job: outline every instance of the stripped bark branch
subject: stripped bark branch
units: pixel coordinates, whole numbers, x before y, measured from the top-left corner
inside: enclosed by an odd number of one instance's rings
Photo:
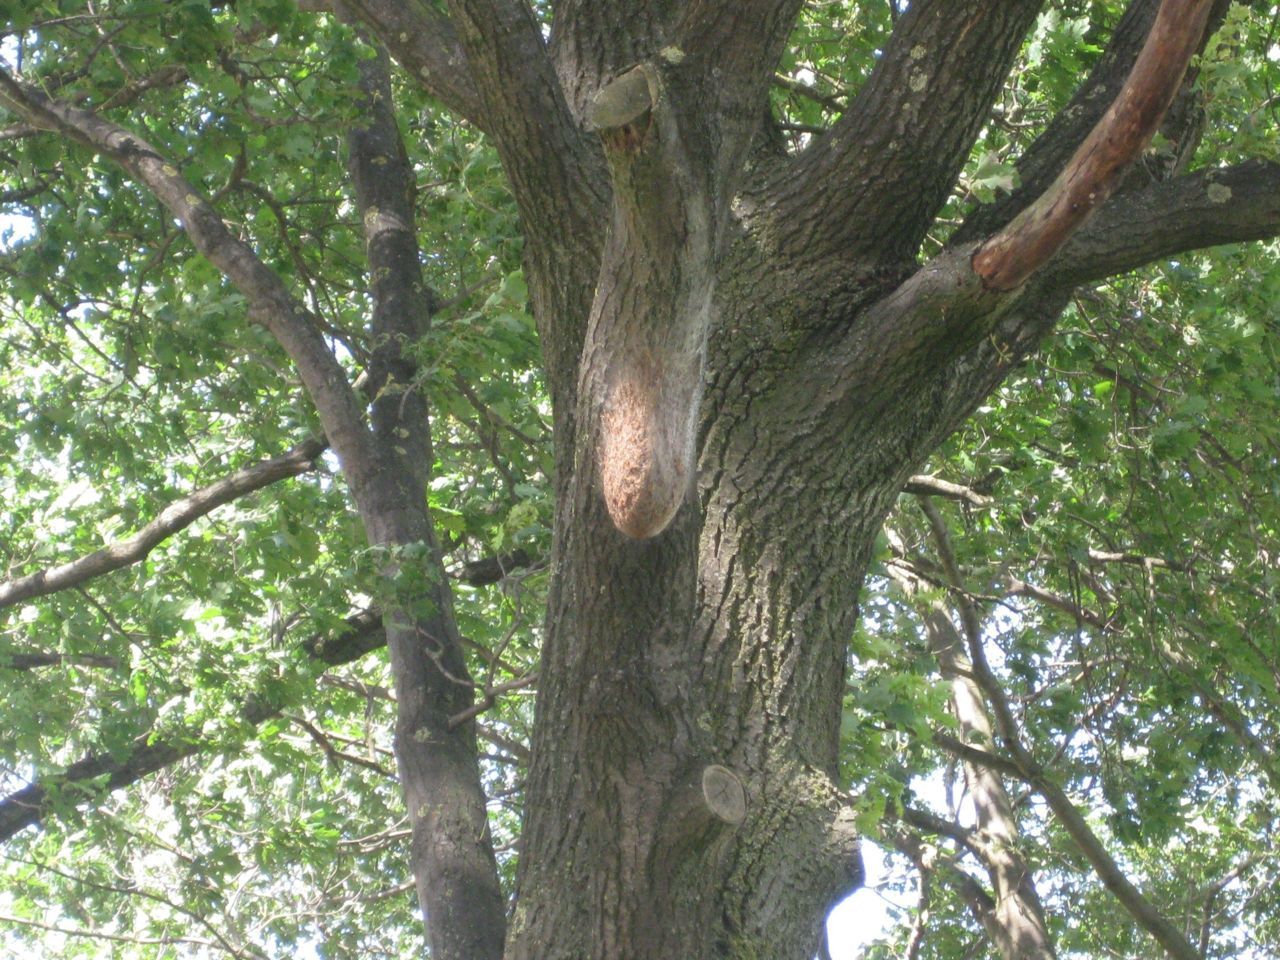
[[[973,258],[973,268],[989,290],[1013,291],[1045,263],[1120,183],[1121,176],[1151,140],[1179,86],[1190,59],[1200,42],[1214,0],[1164,0],[1141,54],[1115,102],[1073,156],[1055,182],[1038,199],[995,236],[985,242]]]

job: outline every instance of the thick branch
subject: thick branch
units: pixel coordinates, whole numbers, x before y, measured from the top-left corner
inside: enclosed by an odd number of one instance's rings
[[[1133,885],[1063,789],[1043,774],[1037,774],[1028,781],[1041,795],[1104,884],[1138,923],[1157,941],[1174,960],[1201,960],[1199,953],[1184,933],[1173,924]]]
[[[1063,788],[1048,776],[1023,743],[1017,730],[1009,701],[982,653],[980,638],[971,638],[972,676],[990,704],[997,722],[1001,738],[1020,772],[1019,777],[1032,786],[1043,798],[1105,885],[1139,924],[1176,960],[1197,960],[1198,953],[1185,935],[1160,912],[1158,908],[1140,892],[1112,857]]]
[[[932,0],[910,4],[875,70],[839,122],[801,158],[780,189],[779,235],[786,248],[806,255],[871,256],[884,262],[911,259],[939,207],[945,202],[1025,37],[1043,4],[1042,0]]]
[[[727,204],[737,191],[742,165],[753,137],[759,129],[761,116],[768,108],[767,96],[778,64],[803,4],[800,0],[695,0],[684,5],[675,34],[698,88],[698,96],[716,129],[712,138],[717,148],[713,161],[714,178],[723,190],[717,204]]]
[[[601,78],[611,78],[649,57],[662,45],[666,26],[675,5],[669,0],[652,0],[628,4],[624,14],[618,5],[595,0],[556,0],[549,42],[549,53],[571,109],[578,117],[585,117],[590,100],[600,87]],[[620,29],[619,16],[624,17],[625,29]]]
[[[434,300],[423,280],[414,222],[413,173],[397,124],[386,54],[382,49],[359,65],[362,123],[348,131],[348,162],[366,242],[375,344],[370,370],[374,432],[383,464],[374,495],[357,498],[371,542],[395,548],[425,547],[417,597],[402,596],[385,611],[384,620],[397,700],[395,753],[413,836],[411,862],[433,957],[443,960],[498,960],[503,949],[505,914],[478,766],[474,722],[451,722],[473,705],[474,693],[452,609],[452,597],[425,499],[433,462],[428,408],[408,344],[426,332]],[[383,575],[396,576],[400,560],[393,552]]]
[[[286,478],[296,476],[313,469],[326,444],[318,440],[308,440],[279,456],[247,466],[166,506],[157,517],[132,536],[72,561],[0,583],[0,609],[36,597],[43,596],[81,584],[89,580],[140,561],[160,542],[220,506]]]
[[[343,0],[343,5],[350,8],[377,37],[399,64],[428,92],[448,108],[484,130],[485,118],[479,95],[471,75],[465,54],[453,24],[449,18],[421,0],[405,3],[394,0]]]
[[[1067,244],[1047,270],[1066,284],[1073,285],[1105,278],[1183,252],[1221,244],[1259,240],[1280,235],[1280,164],[1270,161],[1252,161],[1229,167],[1202,171],[1113,197]]]
[[[517,569],[533,565],[536,559],[525,550],[519,549],[510,553],[487,557],[464,563],[459,570],[452,571],[450,575],[473,586],[482,586],[500,582]]]
[[[526,230],[537,236],[565,219],[567,209],[575,228],[586,230],[586,237],[602,238],[604,224],[599,216],[603,201],[598,153],[571,113],[550,60],[536,19],[525,0],[451,0],[447,2],[472,68],[472,75],[482,104],[486,127],[493,135],[524,217]]]
[[[995,940],[1005,960],[1052,960],[1055,954],[1031,871],[1019,850],[1020,837],[1013,805],[999,775],[982,764],[966,764],[965,772],[976,814],[979,834],[990,843],[980,854],[996,893]],[[938,658],[941,672],[951,683],[951,708],[962,735],[966,741],[992,742],[992,727],[987,702],[972,675],[972,667],[964,652],[965,644],[945,604],[935,599],[924,612],[932,650]],[[951,543],[948,527],[938,508],[926,497],[919,502],[929,524],[937,552],[961,610],[961,620],[971,647],[982,642],[982,625],[976,606],[967,594]]]
[[[897,850],[910,858],[923,875],[927,871],[933,870],[958,893],[993,942],[998,938],[999,926],[995,913],[995,902],[979,882],[949,859],[944,859],[928,852],[915,832],[904,827],[900,823],[883,827],[884,836]]]
[[[539,319],[543,357],[556,416],[558,457],[572,456],[577,373],[608,220],[608,183],[603,160],[594,136],[580,127],[567,102],[544,45],[538,24],[524,0],[450,0],[448,5],[468,58],[483,111],[483,126],[493,138],[521,216],[525,239],[524,254],[534,315]],[[567,477],[571,466],[566,459],[558,473]]]
[[[1123,173],[1150,141],[1180,85],[1188,63],[1201,40],[1213,0],[1165,0],[1142,51],[1119,96],[1069,162],[1052,186],[997,235],[986,242],[973,258],[973,268],[989,289],[1004,291],[1015,289],[1046,262],[1117,186]]]

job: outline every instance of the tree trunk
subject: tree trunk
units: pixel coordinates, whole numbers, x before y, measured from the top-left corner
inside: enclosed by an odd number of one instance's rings
[[[592,312],[583,332],[573,416],[559,408],[557,440],[575,451],[558,503],[552,586],[515,912],[506,951],[510,960],[605,958],[813,957],[827,908],[862,880],[853,818],[835,780],[847,642],[856,621],[856,600],[881,523],[909,474],[1038,341],[1062,307],[1065,289],[1047,282],[993,292],[969,265],[976,246],[957,247],[918,272],[911,262],[927,214],[915,226],[880,209],[855,237],[840,212],[841,249],[817,178],[843,158],[822,149],[791,165],[764,160],[740,174],[744,129],[707,136],[718,106],[690,42],[628,73],[600,79],[586,116],[602,134],[615,207]],[[1008,5],[997,18],[982,4],[966,5],[981,28],[946,49],[953,63],[933,60],[962,11],[915,3],[862,97],[920,95],[948,69],[1001,77],[1039,5]],[[954,174],[899,156],[892,176],[868,194],[841,180],[868,211],[898,190],[918,204],[922,190],[941,200]],[[960,121],[912,131],[921,147],[970,141],[986,112],[969,99]],[[711,777],[742,787],[746,814],[738,821],[696,785]],[[690,471],[661,444],[682,442],[681,411],[692,401],[699,411]],[[617,382],[630,379],[655,389],[618,415]],[[535,298],[545,338],[561,344],[567,328]],[[555,288],[553,277],[538,274],[545,251],[529,258],[534,290]],[[866,176],[884,178],[883,157],[865,146]],[[891,134],[854,109],[876,137]],[[653,508],[628,514],[647,495]]]

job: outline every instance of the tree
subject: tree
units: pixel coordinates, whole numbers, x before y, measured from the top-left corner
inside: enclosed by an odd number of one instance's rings
[[[987,865],[992,895],[950,875],[1005,956],[1053,956],[1052,936],[1020,844],[1009,783],[1029,782],[1109,889],[1171,957],[1201,956],[1186,932],[1133,884],[1064,788],[1044,737],[1025,729],[983,648],[982,614],[942,512],[890,524],[895,579],[949,688],[954,725],[931,736],[961,758],[979,805],[980,837],[908,811],[891,789],[851,797],[840,774],[842,711],[872,689],[849,663],[859,592],[900,492],[987,497],[917,471],[1051,334],[1074,295],[1109,277],[1211,245],[1268,239],[1280,231],[1280,170],[1265,145],[1223,144],[1189,173],[1204,109],[1192,60],[1229,15],[1226,2],[1133,0],[1118,18],[1108,4],[968,1],[804,6],[796,0],[528,4],[518,0],[131,3],[11,8],[0,91],[11,152],[4,202],[25,212],[35,231],[4,254],[15,352],[39,356],[9,404],[12,491],[13,573],[0,589],[22,632],[9,669],[56,666],[70,679],[52,704],[49,684],[12,685],[6,711],[30,717],[7,745],[19,786],[0,805],[4,837],[53,816],[75,821],[116,789],[214,747],[234,767],[239,737],[264,737],[276,772],[296,759],[295,726],[333,758],[384,775],[373,737],[326,730],[321,711],[395,717],[395,763],[411,835],[408,858],[434,958],[812,957],[827,907],[860,883],[859,826],[877,822],[926,873],[936,870],[919,831],[949,834]],[[213,917],[247,853],[231,833],[204,848],[153,947],[180,929],[231,955],[254,956],[290,930],[268,922],[250,937]],[[512,831],[511,817],[489,808],[525,751],[518,705],[484,725],[482,713],[536,681],[538,700],[519,797],[519,854],[510,917],[491,830]],[[271,817],[211,764],[166,799],[199,820]],[[545,559],[545,626],[533,627],[521,593],[457,595]],[[1265,3],[1230,14],[1237,56],[1265,57]],[[300,833],[336,845],[362,836],[333,804],[313,808]],[[1030,37],[1091,68],[1066,100],[1070,69],[1032,71]],[[324,687],[322,674],[386,644],[394,692],[370,663]],[[72,879],[98,899],[139,890],[103,866]],[[331,950],[358,950],[369,931],[319,920]],[[1232,115],[1274,132],[1269,91]],[[1220,711],[1270,756],[1268,742],[1223,693]],[[395,801],[383,783],[359,815],[386,824]],[[358,869],[376,877],[398,849],[383,836]],[[338,854],[314,866],[320,888],[354,868]],[[198,540],[154,563],[152,551],[185,528]],[[496,154],[520,223],[513,220],[482,137]],[[34,853],[20,869],[46,879],[60,869]],[[288,897],[285,869],[258,892]],[[1263,684],[1276,658],[1257,654]]]

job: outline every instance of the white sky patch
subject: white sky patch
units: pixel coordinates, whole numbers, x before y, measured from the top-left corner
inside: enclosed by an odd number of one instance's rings
[[[864,947],[891,930],[899,921],[891,915],[891,908],[909,909],[910,904],[899,900],[880,888],[885,879],[888,869],[884,852],[872,842],[863,839],[862,848],[866,877],[864,885],[832,909],[827,921],[828,947],[832,960],[857,960],[862,956]]]
[[[30,237],[34,232],[34,225],[32,220],[28,217],[6,213],[0,213],[0,253],[9,250],[15,244]]]

